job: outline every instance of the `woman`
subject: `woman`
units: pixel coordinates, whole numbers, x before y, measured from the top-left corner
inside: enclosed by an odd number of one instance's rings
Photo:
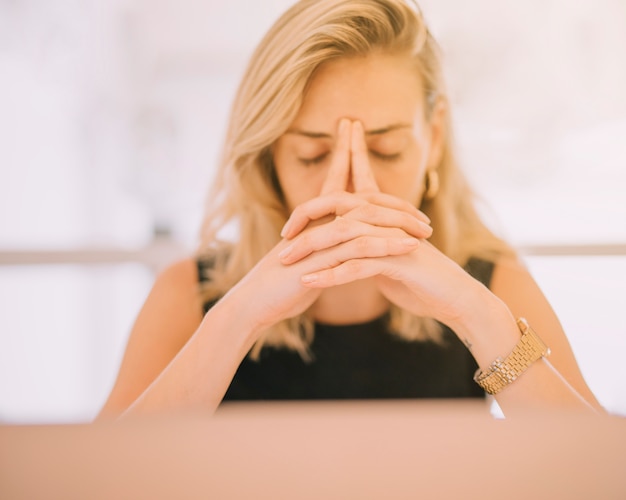
[[[286,12],[266,35],[251,59],[234,103],[217,180],[207,208],[198,255],[175,264],[159,276],[133,328],[117,380],[100,416],[183,408],[215,410],[224,399],[308,399],[414,397],[484,397],[485,391],[493,393],[506,414],[525,407],[601,410],[582,377],[559,321],[526,269],[517,260],[514,251],[483,226],[472,205],[472,196],[454,159],[449,113],[436,45],[419,13],[403,0],[303,0]],[[238,240],[231,245],[220,242],[220,235],[232,222],[238,225]]]

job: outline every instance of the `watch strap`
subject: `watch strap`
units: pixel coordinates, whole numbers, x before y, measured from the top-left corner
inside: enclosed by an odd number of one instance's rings
[[[505,358],[497,357],[486,371],[477,370],[475,374],[474,379],[488,394],[496,394],[513,382],[530,366],[536,361],[541,358],[548,355],[550,351],[548,347],[540,338],[524,318],[518,318],[517,324],[522,334],[521,338],[511,353]]]

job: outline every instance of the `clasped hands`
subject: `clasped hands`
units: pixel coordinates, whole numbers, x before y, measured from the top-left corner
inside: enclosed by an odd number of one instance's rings
[[[344,119],[340,122],[336,147],[320,195],[296,207],[281,232],[281,236],[291,243],[278,254],[284,265],[292,264],[316,252],[333,250],[334,259],[327,268],[302,276],[303,285],[311,287],[330,287],[381,274],[381,268],[370,265],[377,259],[410,253],[419,245],[420,239],[429,237],[432,233],[428,217],[407,201],[380,191],[369,163],[368,152],[361,123]]]
[[[324,289],[368,278],[374,279],[379,290],[388,301],[419,316],[428,316],[446,322],[447,316],[456,314],[455,308],[464,285],[459,280],[472,279],[460,267],[425,240],[432,234],[429,219],[410,202],[380,191],[370,164],[363,127],[360,122],[343,119],[340,124],[336,144],[320,195],[296,207],[281,231],[282,240],[251,272],[257,284],[263,282],[263,323],[268,325],[304,312]]]

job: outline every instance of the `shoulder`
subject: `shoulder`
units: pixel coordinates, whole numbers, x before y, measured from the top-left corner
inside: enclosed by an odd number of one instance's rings
[[[152,290],[150,294],[152,307],[170,309],[175,308],[180,312],[176,315],[180,318],[182,313],[185,312],[193,318],[196,314],[201,314],[201,302],[199,293],[198,266],[198,260],[194,257],[188,257],[175,262],[171,264],[158,273]]]
[[[182,292],[193,290],[197,291],[198,277],[198,260],[194,257],[187,257],[171,264],[158,273],[155,283],[155,287],[161,288],[165,291],[175,291]]]

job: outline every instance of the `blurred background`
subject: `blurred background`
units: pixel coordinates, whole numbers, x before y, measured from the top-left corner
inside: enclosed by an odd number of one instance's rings
[[[291,0],[0,0],[0,422],[73,422],[93,419],[111,389],[132,323],[159,270],[194,249],[205,196],[211,181],[232,96],[254,46]],[[626,2],[622,0],[500,0],[422,0],[423,11],[443,49],[460,158],[482,201],[480,206],[493,228],[520,248],[529,267],[559,315],[590,387],[609,411],[626,416],[626,321],[626,197]]]

